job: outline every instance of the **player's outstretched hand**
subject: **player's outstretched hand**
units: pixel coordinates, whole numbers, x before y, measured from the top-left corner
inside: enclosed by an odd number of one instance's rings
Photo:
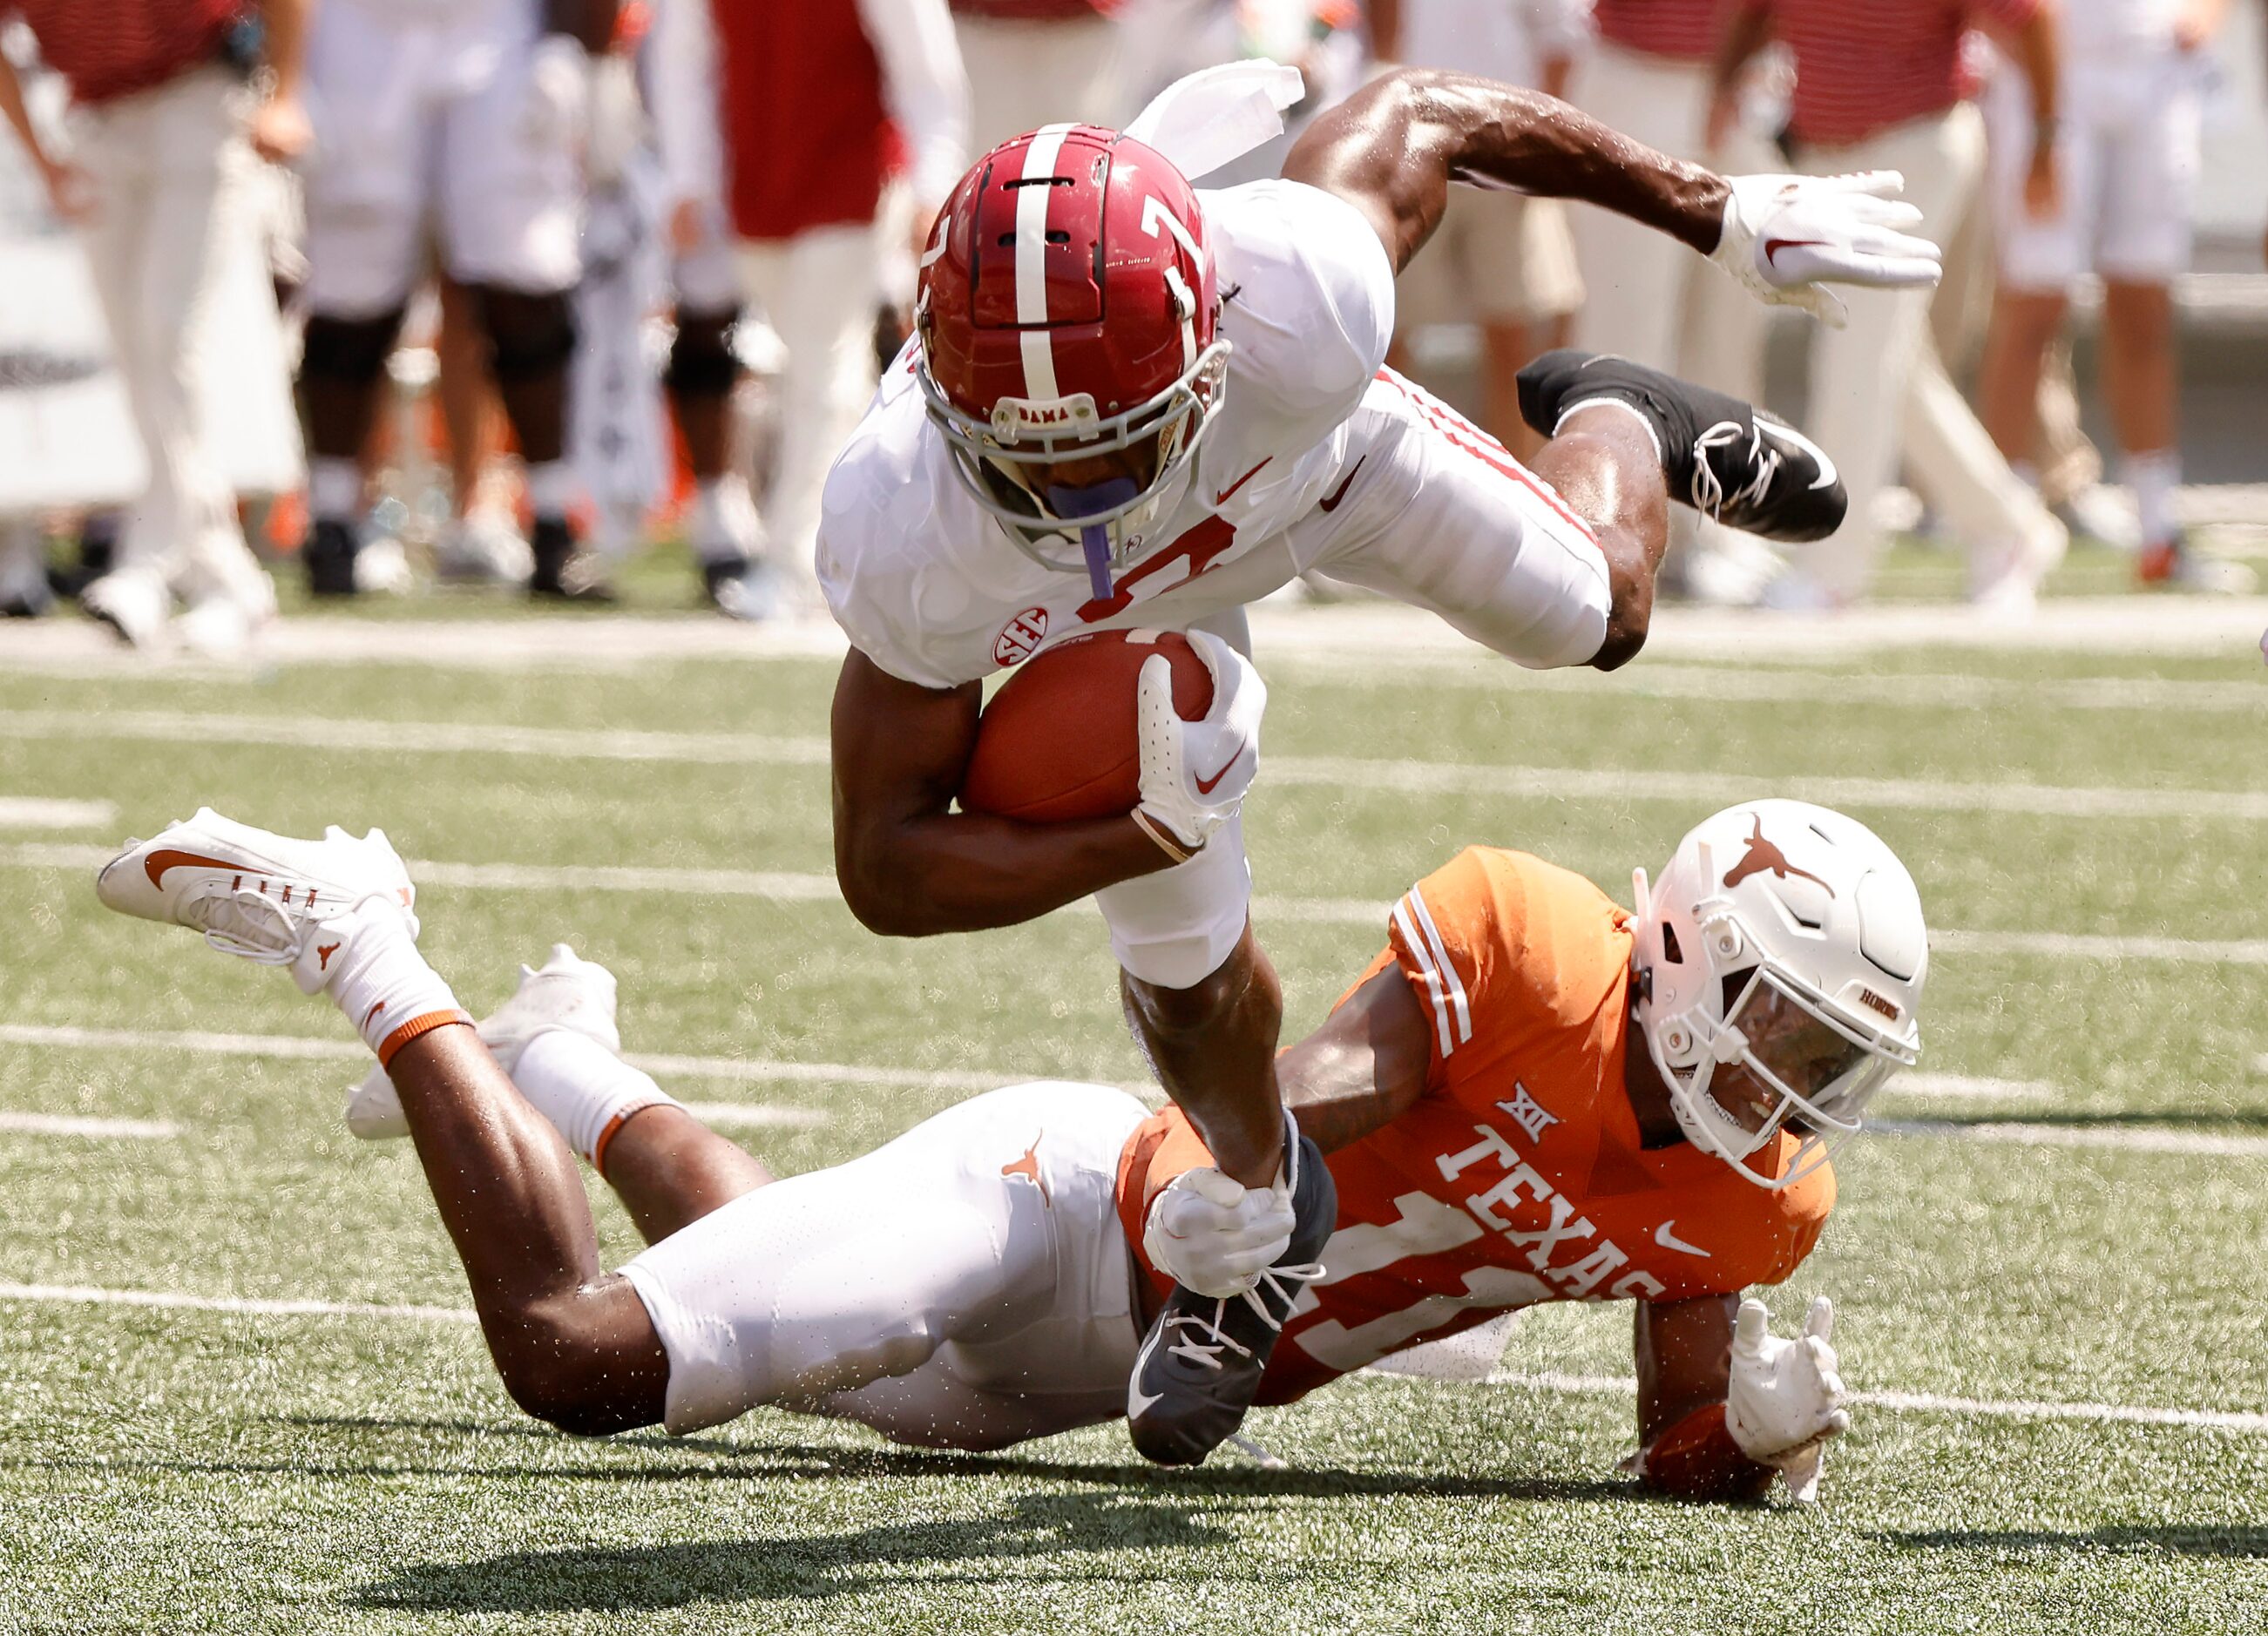
[[[1261,1273],[1285,1254],[1296,1222],[1289,1189],[1248,1189],[1216,1168],[1204,1167],[1182,1173],[1155,1197],[1145,1223],[1144,1247],[1152,1266],[1196,1294],[1217,1299],[1233,1296],[1252,1288]]]
[[[1203,718],[1192,722],[1181,716],[1173,703],[1171,664],[1162,655],[1145,660],[1138,677],[1138,710],[1141,799],[1136,811],[1192,852],[1202,847],[1216,831],[1235,817],[1257,771],[1261,722],[1268,690],[1249,662],[1220,638],[1193,629],[1185,635],[1211,674],[1212,703]]]
[[[1770,174],[1729,178],[1721,237],[1711,258],[1763,302],[1798,305],[1832,326],[1841,327],[1846,315],[1842,301],[1822,285],[1835,282],[1893,289],[1934,287],[1941,275],[1941,251],[1934,243],[1905,231],[1919,224],[1920,211],[1898,199],[1904,177],[1892,170],[1825,177]]]
[[[1727,1399],[1726,1426],[1749,1458],[1779,1468],[1793,1499],[1807,1503],[1815,1500],[1824,1443],[1849,1428],[1837,1356],[1830,1343],[1833,1313],[1830,1301],[1823,1295],[1813,1300],[1801,1334],[1790,1340],[1771,1336],[1766,1308],[1754,1298],[1742,1302],[1736,1321]]]

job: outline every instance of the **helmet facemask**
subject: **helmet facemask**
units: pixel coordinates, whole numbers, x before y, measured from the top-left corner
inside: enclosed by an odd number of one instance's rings
[[[966,489],[1027,554],[1049,569],[1088,573],[1099,598],[1110,595],[1112,576],[1150,544],[1150,529],[1184,492],[1197,453],[1222,400],[1230,344],[1223,338],[1215,340],[1169,387],[1140,405],[1108,418],[1097,415],[1091,397],[1083,393],[1046,407],[1044,420],[1021,400],[1003,400],[985,422],[956,408],[924,367],[918,372],[928,413],[949,445],[955,471]],[[1152,453],[1141,477],[1123,476],[1077,489],[1047,481],[1049,466],[1124,451],[1142,451],[1145,444]]]

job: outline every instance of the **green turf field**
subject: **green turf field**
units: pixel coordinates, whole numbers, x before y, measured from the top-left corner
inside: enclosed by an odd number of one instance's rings
[[[466,1290],[405,1147],[357,1144],[338,1121],[340,1090],[361,1073],[342,1022],[280,978],[96,906],[90,878],[104,847],[203,803],[285,832],[381,824],[420,869],[425,948],[468,1003],[485,1009],[556,938],[619,972],[628,1047],[709,1060],[663,1082],[686,1100],[770,1110],[735,1132],[784,1172],[850,1157],[994,1076],[1137,1079],[1097,920],[1083,910],[990,936],[885,944],[830,899],[823,736],[830,662],[651,663],[602,674],[317,665],[244,678],[0,674],[0,796],[114,803],[114,825],[0,831],[0,1632],[586,1630],[1914,1632],[2268,1631],[2268,687],[2256,656],[2184,659],[1919,650],[1810,666],[1641,661],[1623,676],[1528,678],[1493,662],[1272,659],[1269,761],[1248,814],[1263,937],[1285,974],[1293,1027],[1308,1025],[1381,939],[1380,905],[1468,842],[1525,846],[1625,893],[1691,821],[1743,793],[1814,793],[1874,824],[1914,868],[1940,937],[1923,1078],[1877,1104],[1896,1129],[1852,1149],[1822,1248],[1772,1300],[1783,1319],[1829,1292],[1857,1412],[1815,1509],[1728,1510],[1644,1501],[1614,1464],[1631,1442],[1627,1311],[1550,1308],[1523,1317],[1492,1385],[1360,1376],[1248,1426],[1291,1469],[1225,1453],[1193,1476],[1151,1471],[1110,1427],[978,1459],[892,1449],[863,1430],[762,1412],[705,1437],[576,1442],[519,1417],[494,1381],[473,1328],[443,1316],[214,1310],[213,1299],[463,1308]],[[193,1297],[189,1308],[76,1302],[65,1289]],[[601,1199],[600,1236],[617,1260],[636,1244],[626,1218]],[[19,1115],[140,1124],[30,1129]]]

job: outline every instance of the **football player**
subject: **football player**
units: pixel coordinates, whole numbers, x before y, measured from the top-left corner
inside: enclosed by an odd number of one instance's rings
[[[1328,1230],[1328,1177],[1288,1135],[1274,1067],[1281,994],[1248,924],[1250,884],[1237,814],[1255,771],[1263,689],[1230,643],[1195,632],[1217,681],[1206,719],[1182,722],[1159,677],[1145,696],[1142,803],[1129,816],[1039,825],[953,810],[976,733],[983,678],[1059,639],[1115,625],[1183,628],[1221,619],[1312,569],[1433,611],[1476,640],[1528,666],[1621,665],[1644,642],[1672,497],[1749,531],[1801,540],[1830,533],[1845,510],[1835,468],[1806,438],[1737,400],[1612,357],[1554,351],[1521,372],[1521,412],[1549,441],[1531,466],[1382,364],[1394,319],[1395,279],[1440,222],[1453,180],[1585,200],[1631,216],[1708,255],[1760,297],[1839,312],[1818,280],[1896,286],[1934,282],[1936,247],[1896,230],[1912,220],[1895,176],[1725,178],[1643,148],[1549,97],[1450,72],[1388,73],[1307,128],[1276,179],[1204,193],[1146,141],[1094,127],[1049,126],[997,147],[961,180],[923,254],[916,329],[827,483],[818,569],[850,645],[833,705],[836,856],[845,900],[873,930],[909,936],[1015,924],[1092,893],[1108,921],[1130,1021],[1161,1082],[1256,1217],[1278,1222],[1285,1258],[1260,1299],[1284,1303],[1297,1291],[1292,1238]],[[1200,76],[1169,91],[1133,128],[1219,162],[1220,143],[1193,139],[1194,109],[1223,82]],[[1176,1292],[1160,1324],[1200,1311],[1218,1289]],[[1205,1413],[1165,1382],[1160,1414]]]
[[[1295,1301],[1234,1298],[1155,1328],[1171,1281],[1221,1287],[1270,1274],[1273,1231],[1255,1225],[1178,1109],[1155,1116],[1119,1089],[1052,1082],[977,1096],[850,1163],[778,1182],[619,1057],[613,978],[562,946],[477,1032],[415,945],[414,889],[382,833],[291,841],[202,811],[114,859],[97,884],[109,907],[198,929],[217,947],[290,972],[344,1009],[381,1063],[348,1106],[358,1135],[411,1134],[507,1390],[531,1414],[585,1434],[658,1423],[682,1434],[764,1405],[857,1420],[902,1442],[983,1450],[1130,1413],[1143,1452],[1172,1464],[1201,1460],[1258,1400],[1287,1403],[1350,1370],[1514,1309],[1559,1299],[1634,1302],[1640,1449],[1633,1466],[1650,1487],[1694,1497],[1759,1498],[1782,1471],[1800,1497],[1816,1485],[1821,1448],[1848,1426],[1823,1300],[1795,1341],[1773,1339],[1747,1288],[1786,1279],[1810,1252],[1835,1198],[1829,1155],[1891,1071],[1916,1060],[1927,935],[1911,877],[1871,831],[1830,810],[1767,799],[1718,813],[1685,837],[1658,884],[1637,873],[1634,913],[1580,877],[1520,853],[1473,847],[1410,889],[1389,913],[1387,946],[1279,1070],[1301,1132],[1329,1155],[1338,1213]],[[571,1146],[615,1188],[651,1245],[616,1274],[602,1272]],[[1145,1425],[1145,1396],[1168,1378],[1206,1412]],[[1269,1361],[1256,1340],[1281,1324],[1285,1342]]]

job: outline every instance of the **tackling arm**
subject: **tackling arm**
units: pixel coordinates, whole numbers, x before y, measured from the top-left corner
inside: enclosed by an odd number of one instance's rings
[[[1168,863],[1168,858],[1130,816],[1039,825],[951,811],[976,743],[982,689],[974,682],[945,691],[924,688],[894,677],[854,648],[847,657],[836,692],[831,719],[835,840],[838,880],[846,901],[863,924],[882,935],[914,936],[1017,924]]]
[[[1647,1487],[1691,1499],[1756,1501],[1764,1498],[1775,1474],[1786,1475],[1792,1497],[1807,1503],[1815,1498],[1824,1445],[1849,1427],[1837,1356],[1830,1343],[1833,1309],[1824,1297],[1814,1298],[1802,1333],[1789,1340],[1773,1337],[1761,1302],[1717,1295],[1674,1302],[1638,1303],[1634,1337],[1641,1445],[1635,1468]]]
[[[1361,984],[1311,1035],[1278,1054],[1277,1076],[1303,1134],[1327,1154],[1359,1141],[1404,1112],[1423,1093],[1430,1061],[1430,1033],[1426,1018],[1400,966],[1392,965]]]

